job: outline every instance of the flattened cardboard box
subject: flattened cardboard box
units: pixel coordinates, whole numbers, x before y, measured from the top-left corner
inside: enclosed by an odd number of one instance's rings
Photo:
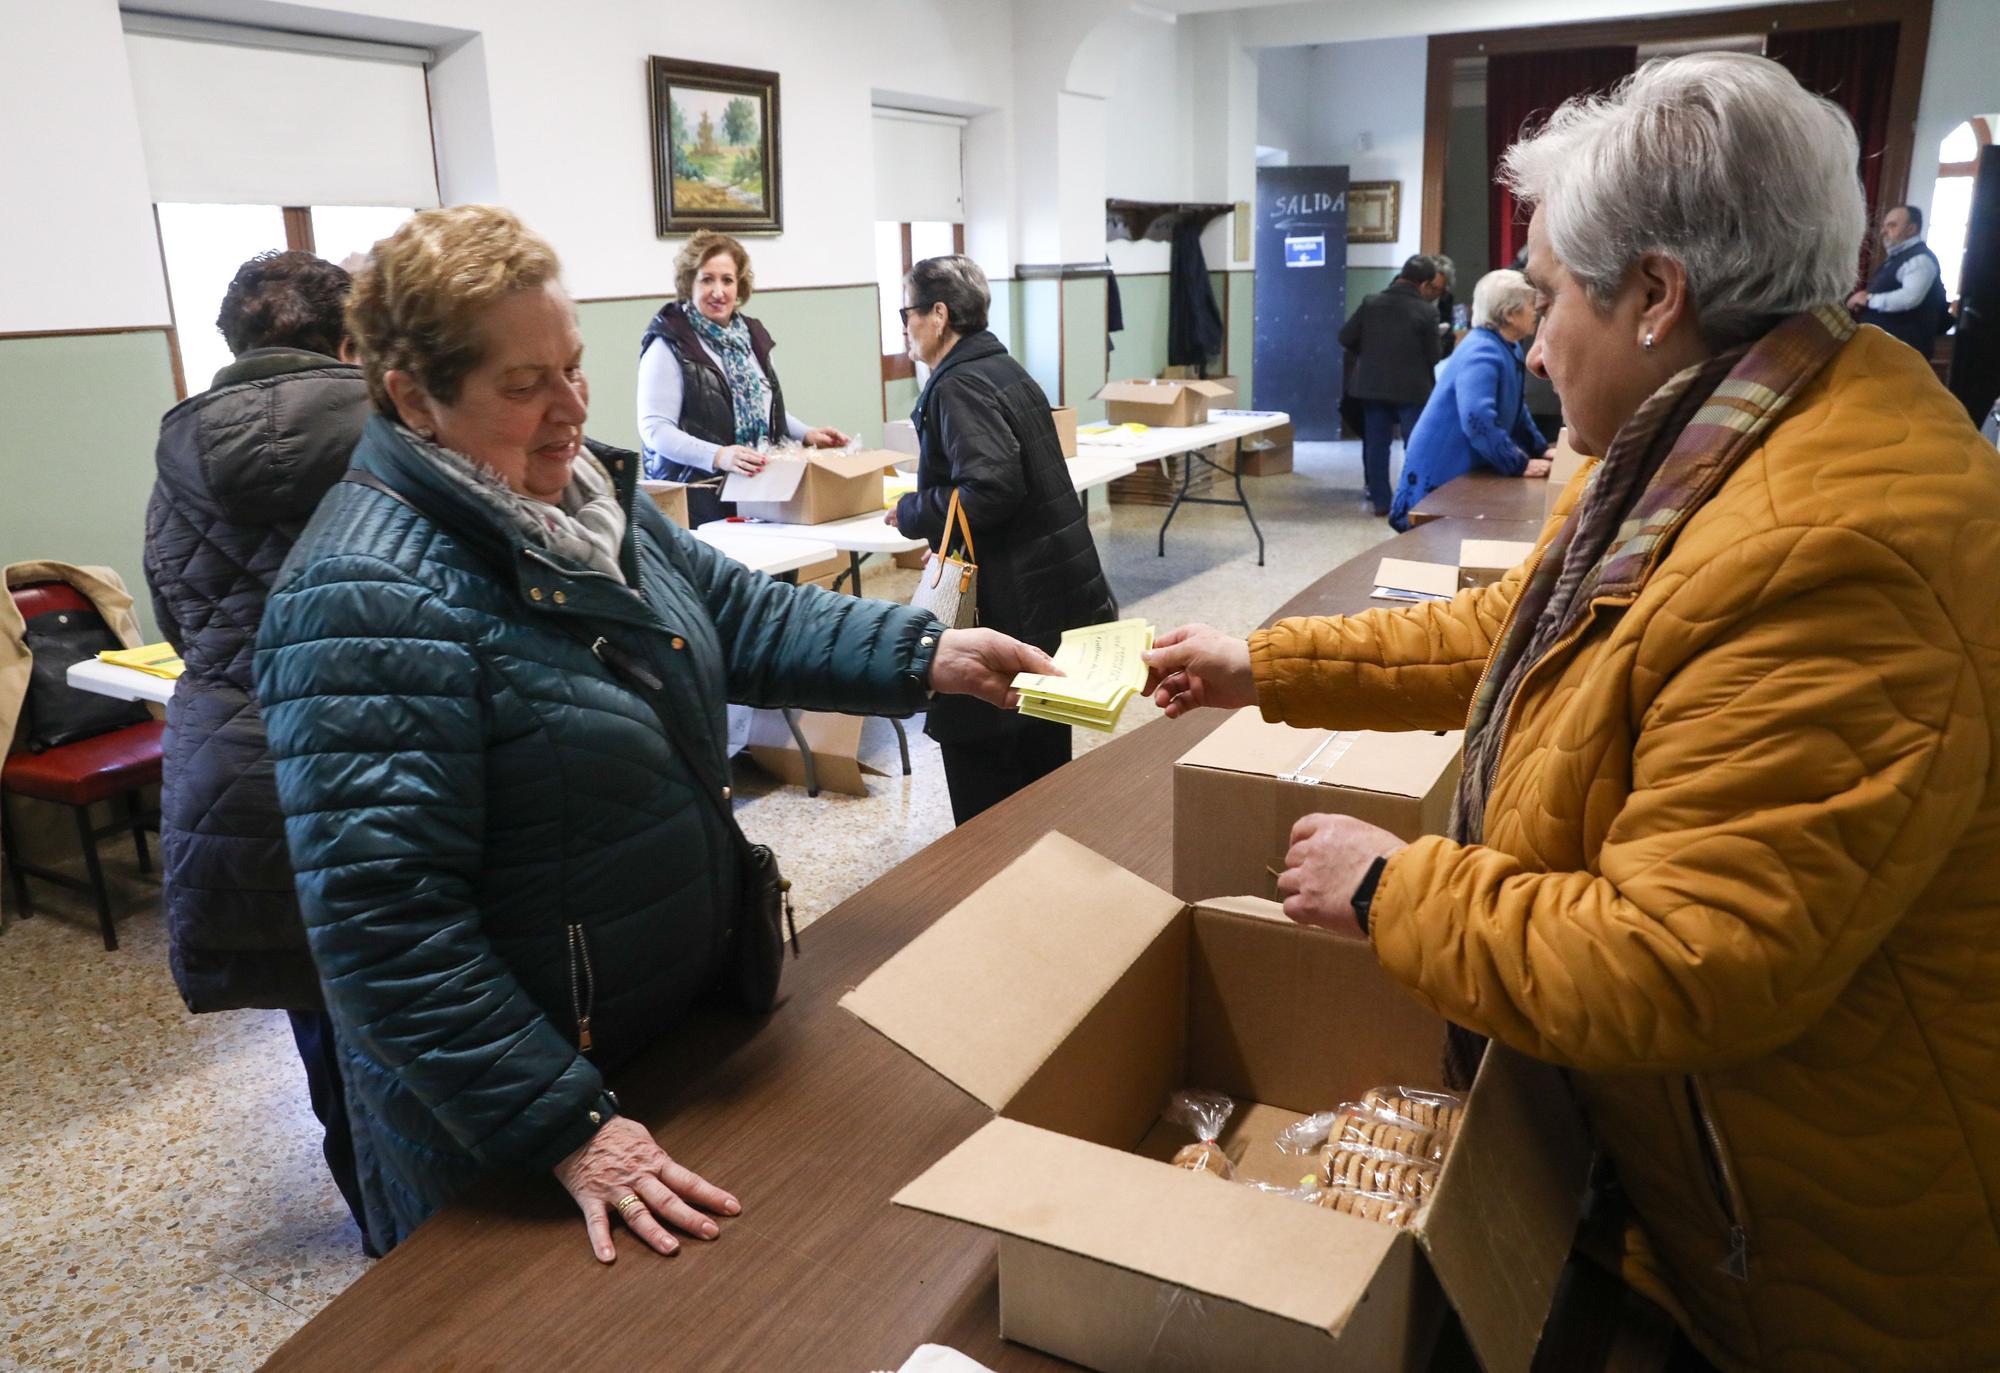
[[[841,1005],[994,1111],[995,1117],[899,1192],[896,1204],[982,1227],[999,1235],[1001,1334],[1106,1373],[1156,1373],[1202,1351],[1198,1365],[1237,1372],[1424,1369],[1448,1299],[1488,1373],[1525,1373],[1571,1244],[1590,1151],[1558,1074],[1495,1046],[1474,1082],[1458,1137],[1430,1200],[1409,1229],[1394,1229],[1165,1163],[1187,1134],[1160,1121],[1169,1093],[1191,1085],[1225,1092],[1238,1103],[1222,1141],[1244,1176],[1294,1184],[1300,1160],[1276,1153],[1277,1126],[1383,1085],[1435,1083],[1446,1026],[1381,971],[1368,944],[1291,924],[1272,904],[1243,897],[1192,908],[1062,835],[1049,834],[844,996]]]
[[[1187,427],[1204,423],[1211,404],[1231,394],[1229,388],[1217,382],[1196,380],[1131,379],[1106,383],[1094,396],[1105,402],[1107,422],[1114,424],[1134,422],[1156,427]]]
[[[1173,770],[1174,826],[1173,891],[1186,901],[1245,894],[1274,899],[1294,823],[1307,814],[1326,812],[1349,815],[1386,829],[1407,841],[1445,831],[1459,775],[1463,731],[1394,733],[1300,729],[1264,721],[1255,706],[1235,713],[1177,761]]]
[[[882,509],[884,471],[904,456],[887,450],[863,450],[853,453],[814,452],[770,457],[762,471],[752,476],[733,472],[722,488],[722,500],[736,504],[739,514],[780,523],[816,525]]]
[[[689,514],[686,482],[643,479],[640,483],[641,488],[653,501],[670,522],[684,529],[691,528]]]

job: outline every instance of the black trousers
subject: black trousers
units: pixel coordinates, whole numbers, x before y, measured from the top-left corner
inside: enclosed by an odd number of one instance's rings
[[[1001,733],[965,742],[939,742],[955,823],[961,824],[1070,761],[1072,749],[1070,726],[1023,716],[1011,716]]]
[[[332,1177],[361,1231],[364,1251],[371,1257],[380,1257],[368,1236],[343,1083],[339,1068],[331,1018],[326,1012],[288,1012],[297,1050],[306,1073],[312,1107],[324,1130],[322,1152]]]

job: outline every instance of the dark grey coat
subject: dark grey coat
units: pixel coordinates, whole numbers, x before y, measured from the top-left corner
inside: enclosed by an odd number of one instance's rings
[[[1381,292],[1368,296],[1338,335],[1342,346],[1358,356],[1349,391],[1356,399],[1408,405],[1424,404],[1433,389],[1435,366],[1440,356],[1439,320],[1434,302],[1424,300],[1414,284],[1398,279]]]
[[[329,486],[345,471],[370,409],[362,370],[315,353],[286,349],[254,350],[217,374],[214,386],[167,412],[156,452],[157,478],[148,509],[144,568],[159,625],[188,665],[169,704],[162,795],[163,896],[174,981],[191,1011],[251,1007],[316,1011],[323,1003],[296,902],[272,767],[252,679],[252,656],[268,593],[284,560]]]

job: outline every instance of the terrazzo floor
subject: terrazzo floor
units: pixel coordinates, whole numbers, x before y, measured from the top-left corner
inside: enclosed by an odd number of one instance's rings
[[[37,918],[8,926],[0,946],[0,1370],[251,1369],[365,1270],[357,1233],[327,1175],[288,1026],[278,1011],[189,1016],[171,985],[155,883],[135,872],[129,847],[107,840],[106,865],[116,889],[121,949],[104,952],[86,902],[37,883]],[[1245,482],[1268,545],[1262,569],[1241,511],[1192,505],[1176,516],[1163,559],[1153,553],[1161,509],[1117,504],[1093,524],[1123,614],[1149,618],[1160,631],[1196,619],[1241,635],[1322,573],[1388,536],[1386,525],[1361,511],[1358,443],[1299,444],[1294,474]],[[779,785],[747,761],[737,766],[744,827],[783,854],[805,924],[950,829],[949,803],[936,747],[911,728],[912,776],[901,776],[892,730],[873,720],[863,732],[863,763],[875,769],[865,799]],[[905,599],[915,576],[873,560],[866,575],[869,594]],[[1120,733],[1155,717],[1146,702],[1127,708]],[[1076,731],[1079,753],[1109,737]]]

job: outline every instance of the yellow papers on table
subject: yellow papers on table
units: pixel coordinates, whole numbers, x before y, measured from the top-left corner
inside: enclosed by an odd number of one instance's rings
[[[1148,670],[1142,656],[1153,645],[1153,627],[1144,619],[1130,619],[1065,631],[1053,660],[1064,675],[1019,674],[1011,684],[1020,695],[1019,711],[1025,715],[1106,732],[1112,731],[1126,702],[1144,687]]]
[[[129,668],[154,676],[170,680],[179,678],[184,670],[184,663],[169,643],[161,642],[133,648],[101,651],[97,656],[100,660],[112,665]]]
[[[883,505],[885,510],[894,510],[903,495],[916,493],[918,486],[918,481],[915,475],[892,470],[884,476],[884,496]]]

